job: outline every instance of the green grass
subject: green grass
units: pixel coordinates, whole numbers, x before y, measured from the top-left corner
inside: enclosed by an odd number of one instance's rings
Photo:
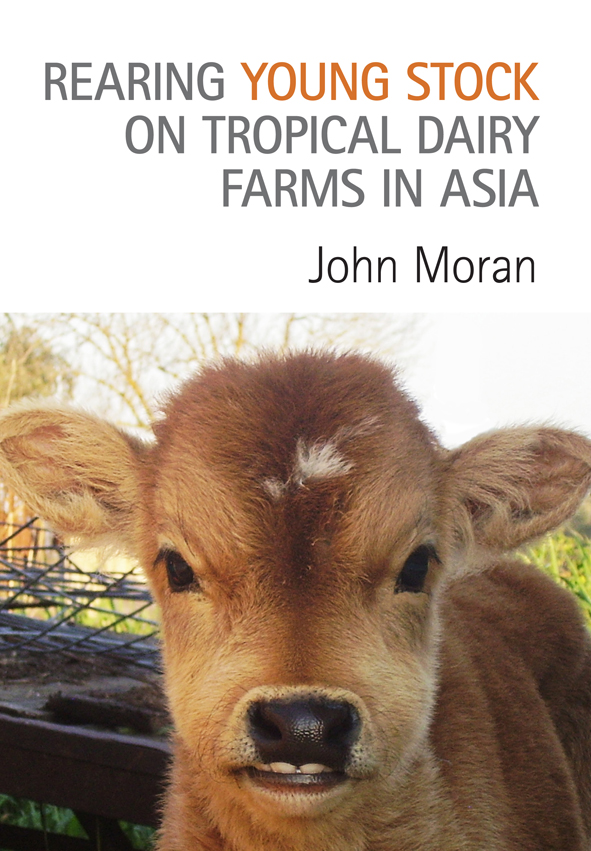
[[[88,607],[81,607],[64,598],[55,597],[53,603],[42,608],[34,605],[24,605],[20,611],[23,615],[44,620],[68,620],[72,623],[96,629],[110,628],[117,633],[144,635],[151,635],[158,629],[159,615],[158,606],[154,603],[144,604],[135,600],[127,600],[120,598],[95,598]]]
[[[17,799],[0,793],[0,824],[4,824],[41,830],[50,833],[55,833],[74,837],[87,838],[86,834],[72,810],[51,805],[43,804],[24,799]],[[120,822],[121,827],[132,845],[136,851],[147,851],[151,850],[154,832],[152,828]]]
[[[521,554],[524,559],[536,565],[563,586],[571,590],[578,599],[580,603],[588,624],[591,628],[591,540],[577,532],[571,530],[555,533],[547,537],[535,546],[526,548]]]
[[[144,608],[137,601],[106,598],[94,600],[92,604],[93,608],[83,609],[73,616],[72,622],[85,626],[100,629],[107,627],[112,628],[114,632],[151,635],[157,627],[148,621],[158,621],[158,613],[157,606],[153,603]],[[136,612],[140,619],[134,618]]]

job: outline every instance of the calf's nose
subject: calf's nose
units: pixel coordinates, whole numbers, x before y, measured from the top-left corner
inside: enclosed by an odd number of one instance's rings
[[[357,709],[348,702],[319,698],[299,699],[292,700],[278,699],[257,701],[248,709],[249,732],[263,763],[283,762],[298,766],[312,763],[321,764],[338,771],[344,770],[353,745],[359,735],[361,723]]]

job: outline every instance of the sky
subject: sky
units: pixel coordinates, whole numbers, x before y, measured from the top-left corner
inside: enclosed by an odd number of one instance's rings
[[[497,427],[530,423],[549,423],[579,430],[591,435],[591,391],[589,379],[589,314],[448,314],[427,314],[422,322],[419,339],[405,365],[403,376],[407,389],[421,403],[426,421],[433,426],[446,445],[454,446],[477,434]]]

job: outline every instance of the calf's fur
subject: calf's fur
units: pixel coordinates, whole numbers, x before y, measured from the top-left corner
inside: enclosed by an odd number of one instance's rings
[[[89,414],[52,407],[19,407],[0,419],[0,475],[58,531],[89,545],[115,541],[140,559],[162,612],[167,690],[175,723],[174,762],[158,848],[163,851],[579,851],[591,848],[591,662],[589,638],[573,598],[535,570],[504,555],[571,516],[591,485],[591,444],[581,435],[550,428],[520,428],[489,433],[451,452],[442,448],[384,365],[363,356],[303,353],[284,357],[266,356],[251,364],[230,360],[205,368],[169,399],[154,427],[155,442],[143,443]],[[301,758],[285,776],[268,766],[258,741],[277,738],[277,728],[255,724],[256,712],[291,707],[345,710],[348,727],[331,772],[310,769],[315,782],[301,786]],[[405,574],[417,552],[429,560],[425,582],[407,588]],[[186,572],[179,583],[169,571],[171,561]]]

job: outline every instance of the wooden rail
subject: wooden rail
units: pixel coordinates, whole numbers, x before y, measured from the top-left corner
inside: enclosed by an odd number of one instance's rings
[[[117,820],[153,826],[158,823],[159,802],[164,786],[170,754],[167,743],[145,736],[130,736],[9,716],[0,714],[0,793],[70,808],[75,811],[89,836],[89,841],[0,825],[0,847],[16,851],[80,851],[99,847],[105,851],[125,851],[131,847],[119,827]]]

